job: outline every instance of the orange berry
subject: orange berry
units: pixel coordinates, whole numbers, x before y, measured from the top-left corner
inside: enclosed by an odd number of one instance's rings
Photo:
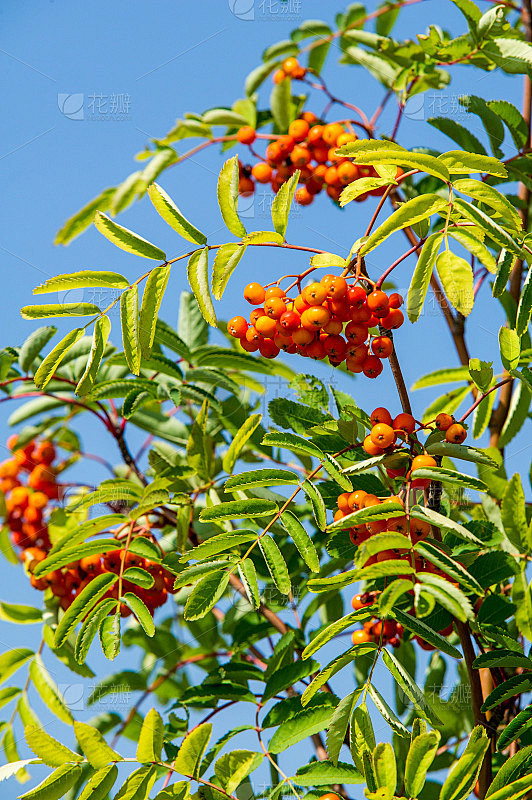
[[[304,206],[310,205],[314,199],[314,195],[309,191],[307,187],[301,187],[296,191],[295,195],[295,199],[298,204]]]
[[[245,334],[249,326],[245,318],[241,316],[237,316],[230,319],[227,325],[227,330],[230,335],[236,338],[242,338]]]
[[[388,337],[375,337],[371,344],[371,349],[374,355],[382,359],[390,356],[393,350],[393,344],[392,340]]]
[[[398,293],[393,293],[388,297],[389,305],[389,309],[398,309],[402,304],[403,306],[404,301],[403,296]]]
[[[286,292],[279,287],[280,286],[275,285],[270,287],[266,290],[265,295],[266,299],[273,297],[284,298],[286,297]]]
[[[367,593],[354,595],[351,602],[353,610],[358,610],[365,607],[372,605],[372,601],[371,596]]]
[[[306,138],[310,128],[308,122],[303,119],[295,119],[289,126],[288,131],[289,135],[293,137],[296,142],[301,142]]]
[[[388,312],[389,307],[388,300],[388,296],[383,292],[378,290],[369,294],[367,298],[367,306],[374,315],[378,317],[384,317]]]
[[[392,330],[397,329],[402,326],[404,321],[404,317],[403,312],[399,309],[391,309],[386,316],[382,317],[380,320],[381,325],[387,330]]]
[[[353,645],[361,644],[366,643],[373,641],[373,637],[370,633],[363,629],[353,631],[352,635],[352,639]],[[338,800],[337,796],[335,795],[336,800]],[[327,795],[328,800],[329,800],[329,795]],[[322,800],[322,798],[319,799]]]
[[[334,275],[327,275],[322,278],[321,282],[327,289],[328,297],[334,300],[343,300],[346,298],[348,286],[346,281],[343,277]]]
[[[382,450],[379,446],[375,444],[369,435],[365,437],[363,444],[363,450],[371,456],[376,456],[381,454]]]
[[[339,135],[336,143],[338,148],[344,145],[357,140],[357,135],[353,133],[343,133]]]
[[[0,465],[0,478],[16,478],[19,470],[19,466],[14,459],[4,460]]]
[[[289,135],[285,135],[277,139],[277,143],[282,153],[285,157],[290,154],[293,149],[295,145],[295,140],[293,136]],[[289,167],[283,167],[283,173],[286,178],[291,174]]]
[[[241,347],[247,352],[257,352],[259,344],[257,340],[253,340],[249,341],[245,338],[241,338],[240,343]]]
[[[411,465],[411,473],[419,469],[428,468],[432,468],[437,466],[437,462],[433,457],[426,455],[419,455],[414,458]]]
[[[380,359],[375,356],[368,356],[362,364],[362,370],[365,376],[370,378],[374,378],[378,377],[381,373],[383,369],[382,363]]]
[[[314,306],[302,312],[301,319],[301,325],[308,330],[317,330],[322,328],[327,325],[330,320],[330,315],[328,310],[322,306]]]
[[[283,61],[282,65],[282,69],[285,75],[290,75],[300,66],[297,58],[293,57],[289,57]]]
[[[368,328],[364,325],[355,323],[351,321],[347,325],[345,329],[345,335],[349,342],[354,345],[364,344],[368,336]]]
[[[269,296],[264,303],[264,309],[267,316],[273,319],[278,319],[287,311],[286,305],[280,297],[273,296]]]
[[[272,169],[270,165],[263,162],[259,162],[253,166],[252,170],[252,174],[255,179],[258,183],[264,184],[270,182],[272,175]]]
[[[245,287],[244,292],[244,297],[249,303],[253,305],[257,305],[263,303],[265,299],[265,291],[262,285],[258,283],[250,283]]]
[[[324,358],[326,354],[323,345],[321,341],[317,340],[308,345],[306,351],[307,356],[316,360],[320,360]]]
[[[256,331],[263,337],[268,338],[273,338],[276,333],[276,320],[265,315],[256,320],[255,327]],[[260,340],[259,342],[259,348],[260,346]]]
[[[358,169],[356,165],[349,161],[344,161],[338,165],[337,169],[337,173],[338,179],[342,184],[346,185],[357,179],[358,175]]]
[[[238,190],[240,195],[245,197],[253,194],[255,189],[255,185],[252,179],[248,177],[241,177],[239,180],[239,185]]]
[[[392,427],[383,423],[379,423],[373,427],[370,436],[371,440],[382,449],[385,449],[395,443],[396,439],[396,435]]]
[[[458,423],[454,423],[446,430],[446,434],[445,438],[447,442],[460,444],[467,438],[467,433],[465,429],[462,425]]]
[[[292,339],[295,344],[302,346],[310,344],[313,339],[313,335],[310,330],[308,330],[305,328],[299,328],[292,333]]]
[[[48,503],[48,497],[43,492],[35,491],[29,495],[28,500],[28,505],[41,511]]]
[[[283,69],[279,69],[274,72],[273,77],[273,82],[276,84],[280,84],[287,76]]]
[[[324,126],[322,137],[325,143],[330,147],[336,145],[339,136],[345,133],[343,126],[339,123],[331,123]]]
[[[412,434],[415,429],[416,425],[415,420],[411,414],[405,413],[399,413],[393,421],[393,425],[394,430],[401,430],[408,434]]]
[[[338,186],[339,182],[337,167],[331,166],[326,170],[324,178],[325,183],[330,187],[336,188]]]
[[[256,132],[254,128],[250,126],[244,126],[238,130],[237,135],[237,139],[241,144],[251,145],[256,139]]]
[[[349,513],[350,509],[348,503],[348,501],[350,494],[349,492],[345,492],[340,494],[337,499],[337,503],[338,509]]]
[[[274,358],[280,353],[280,348],[270,339],[264,339],[259,342],[259,350],[262,356],[266,358]]]
[[[435,422],[436,428],[441,431],[446,431],[453,425],[454,421],[453,417],[450,415],[445,413],[441,413],[436,416]]]
[[[330,321],[323,329],[324,332],[332,335],[341,334],[343,327],[343,323],[339,320],[335,319],[331,319]]]
[[[344,160],[342,155],[337,155],[336,151],[336,147],[331,147],[328,151],[328,160],[333,164],[337,165]]]
[[[350,509],[354,511],[359,510],[362,506],[364,500],[368,493],[364,490],[356,490],[348,495],[348,505]]]
[[[301,119],[305,120],[309,125],[310,126],[314,125],[318,121],[318,117],[313,112],[309,111],[305,111],[301,113]]]
[[[302,290],[302,296],[307,304],[310,306],[315,306],[322,305],[327,297],[327,290],[320,282],[314,282]]]
[[[307,138],[308,142],[313,144],[322,142],[322,134],[324,129],[323,125],[318,124],[311,127],[308,132]]]
[[[303,167],[307,165],[311,160],[311,156],[310,152],[306,146],[300,145],[296,145],[291,152],[290,157],[292,164],[297,167]]]
[[[377,407],[372,413],[370,418],[372,425],[376,425],[382,423],[392,426],[392,418],[390,412],[386,408],[382,407]]]

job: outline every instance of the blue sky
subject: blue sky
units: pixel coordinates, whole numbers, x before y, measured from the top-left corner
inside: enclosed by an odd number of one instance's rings
[[[53,246],[54,234],[66,218],[107,186],[117,184],[137,167],[132,156],[143,149],[150,137],[161,137],[185,111],[200,111],[216,105],[229,105],[242,94],[245,75],[260,62],[260,52],[307,18],[331,20],[341,4],[302,0],[288,0],[288,10],[282,13],[280,1],[204,0],[188,3],[159,0],[155,3],[48,0],[3,4],[0,14],[4,107],[0,152],[3,204],[0,250],[5,303],[0,323],[3,344],[19,345],[35,326],[20,319],[19,307],[32,302],[32,287],[54,274],[89,268],[114,269],[134,279],[144,270],[143,262],[116,249],[93,228],[66,248]],[[451,141],[424,123],[423,116],[454,114],[482,138],[475,119],[458,110],[457,97],[466,92],[489,98],[503,97],[519,105],[522,79],[456,69],[450,87],[440,94],[430,93],[422,110],[402,122],[399,140],[407,146],[425,145],[453,149]],[[215,185],[222,158],[214,148],[167,172],[160,181],[190,219],[216,243],[233,239],[224,230],[216,203]],[[355,239],[363,232],[375,203],[352,204],[341,213],[322,195],[309,209],[296,209],[288,231],[288,241],[346,255]],[[458,364],[445,324],[431,305],[416,327],[406,324],[395,338],[408,385],[434,367]],[[242,288],[253,277],[303,271],[308,262],[299,255],[254,249],[240,265],[221,304],[218,316],[226,319],[243,309]],[[332,91],[371,113],[382,91],[376,82],[359,68],[339,67],[333,50],[325,74]],[[428,0],[403,11],[396,36],[410,36],[434,22],[457,33],[464,31],[466,22],[450,1]],[[186,250],[145,199],[122,214],[119,221],[175,256]],[[488,286],[468,322],[471,356],[493,360],[497,331],[503,317],[488,304]],[[368,410],[385,402],[400,411],[388,367],[378,381],[332,376],[335,383]],[[5,565],[0,599],[38,604],[40,600],[15,568]],[[182,266],[176,265],[161,315],[174,324],[179,293],[187,284]],[[0,648],[39,641],[37,630],[0,624]],[[397,236],[367,262],[375,276],[407,248]],[[524,436],[508,448],[508,470],[528,473],[529,450],[523,450]],[[245,220],[249,229],[266,229],[270,222],[257,201]],[[82,94],[83,120],[65,116],[65,95]],[[112,461],[117,455],[96,430],[82,426],[94,449],[106,449]],[[414,394],[415,411],[420,414],[436,393],[428,389]],[[413,266],[411,258],[398,269],[397,288],[407,287]],[[382,133],[391,133],[396,109],[382,116]],[[1,441],[7,437],[7,404],[0,407]],[[291,358],[290,365],[308,372],[314,365]],[[311,97],[308,106],[319,113],[324,104],[320,97]],[[331,370],[318,364],[316,374],[330,381]],[[70,679],[59,669],[55,678],[61,683]],[[378,6],[373,0],[367,4],[370,12]]]

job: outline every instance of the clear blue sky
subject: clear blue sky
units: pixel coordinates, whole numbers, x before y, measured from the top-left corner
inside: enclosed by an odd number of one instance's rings
[[[282,14],[280,1],[197,0],[193,3],[159,0],[155,3],[47,0],[3,4],[0,14],[4,107],[0,153],[3,204],[1,246],[4,310],[0,321],[2,346],[20,344],[34,327],[20,318],[19,307],[32,301],[31,289],[50,275],[85,268],[115,269],[134,279],[144,267],[143,262],[112,247],[94,228],[66,248],[52,246],[53,236],[64,220],[107,185],[115,185],[136,168],[133,156],[153,137],[161,137],[185,111],[201,111],[215,105],[229,105],[243,94],[244,77],[259,61],[264,47],[283,38],[304,19],[331,19],[342,3],[288,0],[288,11]],[[215,242],[226,240],[215,197],[215,184],[222,157],[213,150],[167,172],[160,181],[191,220]],[[352,204],[341,213],[322,195],[311,208],[296,211],[288,231],[288,241],[347,254],[353,241],[362,233],[375,203]],[[438,366],[458,364],[443,321],[433,307],[415,327],[405,324],[395,340],[408,384]],[[457,96],[469,92],[488,98],[503,97],[519,104],[522,79],[458,69],[454,69],[452,86],[426,102],[426,115],[457,113]],[[268,251],[247,253],[221,304],[218,316],[227,318],[242,309],[241,290],[250,279],[305,269],[305,259],[291,254]],[[371,112],[381,91],[377,83],[359,68],[340,68],[332,51],[325,74],[332,91]],[[428,0],[403,12],[396,36],[410,36],[434,22],[457,33],[464,31],[466,22],[450,1]],[[121,221],[175,256],[184,251],[183,245],[144,199],[119,217]],[[368,410],[384,402],[400,410],[388,367],[378,381],[334,376],[334,382]],[[503,317],[497,313],[486,314],[487,304],[481,301],[468,322],[471,355],[492,360],[496,347],[496,334]],[[404,119],[399,136],[405,145],[427,145],[452,149],[454,144],[419,119]],[[16,569],[5,564],[0,599],[36,603],[40,600]],[[37,628],[22,629],[0,623],[0,648],[37,642]],[[162,314],[172,324],[176,318],[178,293],[187,285],[180,265],[174,269]],[[398,236],[367,263],[376,275],[406,248]],[[84,94],[84,119],[70,119],[60,111],[61,95]],[[522,442],[508,447],[508,469],[528,473],[529,450],[523,450]],[[256,202],[254,218],[248,218],[249,229],[267,229],[269,222]],[[435,393],[427,389],[414,395],[415,410],[421,413]],[[407,287],[413,264],[410,258],[397,275],[398,289]],[[98,432],[84,428],[94,448],[106,447]],[[60,683],[71,680],[50,658],[46,658]],[[391,133],[395,112],[382,117],[382,133]],[[291,358],[291,366],[307,371],[315,365]],[[0,417],[5,441],[8,410],[3,404]],[[331,371],[319,364],[315,371],[324,379],[331,379]],[[309,107],[319,112],[324,105],[320,97],[311,99]],[[476,134],[483,137],[474,117],[465,120]],[[61,723],[53,722],[49,731],[59,734]],[[101,102],[101,119],[92,118]],[[15,785],[9,785],[8,796],[15,796]],[[371,0],[368,11],[378,6]]]

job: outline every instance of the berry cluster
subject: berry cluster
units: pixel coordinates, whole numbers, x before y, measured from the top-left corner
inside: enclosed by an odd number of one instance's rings
[[[228,324],[228,333],[238,339],[243,349],[249,352],[259,351],[263,357],[275,358],[281,350],[320,360],[327,358],[336,367],[344,361],[349,372],[365,374],[369,378],[376,378],[383,370],[382,361],[393,353],[393,340],[387,335],[370,335],[370,329],[378,326],[387,331],[400,328],[405,318],[400,308],[404,300],[397,292],[389,296],[379,289],[369,293],[356,282],[349,284],[343,277],[330,274],[307,286],[292,301],[277,284],[267,288],[257,283],[251,283],[244,289],[244,298],[255,307],[250,316],[250,323],[242,316],[233,317]]]
[[[54,445],[47,441],[39,443],[31,442],[23,448],[17,448],[17,437],[13,436],[6,442],[13,453],[12,457],[0,464],[0,489],[5,496],[7,515],[6,522],[9,527],[13,544],[20,549],[19,557],[30,576],[32,588],[42,591],[49,589],[63,610],[67,609],[79,593],[98,575],[104,572],[120,573],[131,567],[141,568],[152,576],[153,584],[148,590],[124,579],[121,588],[122,593],[133,592],[142,600],[151,613],[166,602],[168,593],[173,593],[174,576],[160,565],[120,548],[117,540],[117,549],[101,555],[97,554],[85,557],[62,568],[48,573],[42,577],[36,577],[33,573],[37,564],[46,558],[51,548],[47,519],[52,507],[50,501],[60,498],[61,488],[56,479],[57,468],[52,467],[57,455]],[[118,599],[118,583],[115,583],[105,597]],[[128,616],[131,612],[127,606],[121,605],[122,616]],[[27,484],[22,483],[27,474]]]
[[[301,186],[296,192],[295,201],[303,206],[310,205],[316,196],[323,191],[338,205],[342,189],[358,178],[378,176],[373,166],[354,164],[350,159],[336,154],[337,149],[357,139],[356,133],[347,131],[341,122],[323,123],[311,112],[303,112],[301,116],[290,124],[286,135],[279,135],[268,144],[263,158],[251,148],[252,155],[259,159],[253,166],[239,163],[239,193],[243,196],[253,195],[257,184],[269,184],[276,194],[287,179],[300,169],[299,182]],[[238,141],[251,147],[257,139],[257,131],[250,126],[243,126],[237,134]],[[355,200],[362,201],[371,195],[383,196],[386,187],[379,187],[359,195]],[[404,172],[398,167],[396,171],[396,178]]]
[[[410,460],[410,464],[399,470],[387,468],[388,477],[400,480],[403,484],[399,495],[389,496],[382,499],[361,489],[340,494],[337,500],[337,510],[334,515],[335,522],[357,511],[380,505],[385,506],[392,503],[406,507],[401,496],[408,490],[404,481],[409,481],[410,489],[427,489],[430,483],[430,479],[414,478],[417,470],[436,467],[437,463],[433,457],[422,452],[416,433],[418,429],[416,421],[411,414],[401,413],[393,419],[387,408],[379,407],[373,411],[370,418],[373,429],[363,442],[363,449],[371,456],[395,452],[405,445],[409,447],[402,450]],[[428,521],[411,517],[406,514],[389,518],[370,520],[349,529],[350,540],[357,547],[374,535],[386,532],[397,532],[409,537],[413,545],[431,535],[431,526]],[[403,633],[403,627],[393,621],[373,619],[365,623],[362,629],[353,633],[353,644],[375,641],[397,646]],[[405,561],[417,572],[430,572],[453,582],[452,577],[411,550],[398,548],[381,551],[365,560],[365,566],[390,560]],[[445,432],[445,441],[462,444],[467,434],[465,428],[450,415],[442,412],[432,423],[418,427]],[[355,596],[352,600],[353,609],[357,610],[371,605],[375,602],[376,592],[366,592]],[[426,649],[433,649],[431,645],[415,636],[419,644]],[[443,635],[449,635],[453,626],[439,632]]]

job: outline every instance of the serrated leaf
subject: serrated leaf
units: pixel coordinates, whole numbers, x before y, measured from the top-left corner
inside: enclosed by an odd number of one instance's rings
[[[40,365],[34,376],[34,382],[38,389],[44,389],[50,381],[61,362],[71,348],[85,335],[85,328],[78,328],[68,333],[53,349],[46,357]]]
[[[271,214],[274,227],[276,232],[284,239],[286,232],[290,210],[299,179],[301,171],[297,170],[289,179],[284,182],[275,196],[271,208]]]
[[[528,271],[524,282],[522,286],[517,313],[515,328],[518,335],[523,336],[527,330],[529,325],[532,313],[532,265]]]
[[[34,725],[29,725],[25,727],[24,733],[27,745],[46,765],[53,767],[57,767],[62,765],[66,762],[76,762],[82,760],[81,756],[62,744],[45,731],[44,729]]]
[[[482,450],[468,446],[445,442],[436,442],[433,444],[429,444],[426,449],[427,454],[448,457],[486,465],[495,469],[498,468],[498,464],[486,453]]]
[[[409,797],[416,798],[418,797],[425,783],[427,773],[433,763],[441,737],[439,731],[429,731],[431,732],[421,734],[413,739],[406,757],[405,768],[405,789]]]
[[[169,265],[157,266],[151,270],[145,285],[139,317],[138,329],[139,343],[142,355],[145,358],[149,360],[154,339],[156,323],[158,314],[166,288],[170,274],[171,267]]]
[[[121,599],[130,609],[134,614],[146,634],[151,638],[155,633],[155,627],[152,615],[140,597],[131,592],[126,592]]]
[[[99,369],[111,328],[111,322],[107,316],[103,315],[96,320],[94,328],[92,346],[85,370],[76,387],[76,393],[80,396],[84,396],[90,392],[96,378]]]
[[[224,502],[210,508],[203,509],[200,514],[200,520],[204,522],[213,522],[237,519],[267,516],[272,516],[277,512],[278,508],[277,503],[270,500],[259,498],[250,498],[245,500],[237,500]]]
[[[166,256],[163,251],[148,241],[133,232],[114,222],[106,215],[98,211],[94,218],[94,225],[103,235],[119,248],[133,254],[160,261],[166,261]]]
[[[320,567],[319,562],[319,558],[315,547],[309,535],[297,517],[291,512],[287,510],[281,515],[280,520],[292,539],[301,556],[309,568],[313,572],[319,572]]]
[[[33,290],[33,294],[44,294],[59,291],[81,288],[103,287],[124,289],[129,286],[128,280],[123,276],[118,273],[105,271],[87,270],[83,270],[78,272],[58,275],[48,279],[44,283],[39,285]]]
[[[280,593],[287,596],[291,590],[291,581],[286,563],[276,543],[273,538],[266,534],[260,537],[258,543],[271,576]]]
[[[440,800],[465,800],[472,791],[478,777],[484,756],[489,745],[489,741],[485,731],[481,726],[476,726],[473,730],[465,749],[459,760],[455,763],[443,785],[440,794]]]
[[[436,259],[436,269],[447,298],[453,307],[464,316],[468,316],[472,310],[474,302],[473,285],[473,274],[470,263],[448,250],[443,250]]]
[[[224,483],[224,490],[234,492],[262,486],[289,485],[299,483],[299,478],[297,474],[288,470],[271,468],[264,468],[238,474],[231,477]]]
[[[409,318],[412,323],[416,322],[421,314],[430,282],[431,277],[439,248],[443,239],[443,233],[435,233],[428,237],[421,250],[412,278],[408,292],[407,301],[407,313]]]
[[[31,369],[34,359],[38,356],[42,349],[57,332],[57,328],[53,326],[45,326],[37,329],[31,333],[21,346],[18,359],[21,370],[26,373]]]
[[[187,267],[187,275],[189,282],[202,314],[207,323],[213,327],[217,327],[217,322],[213,304],[209,289],[208,272],[208,247],[197,251],[190,257]]]
[[[201,578],[191,591],[186,604],[184,612],[184,618],[188,620],[195,620],[204,617],[214,606],[223,595],[228,584],[229,580],[229,573],[224,571],[222,572],[218,570],[210,573]]]
[[[216,253],[213,269],[212,278],[212,289],[214,297],[218,300],[222,298],[229,279],[243,256],[247,248],[245,246],[234,243],[229,243],[219,247]]]
[[[255,609],[259,608],[260,604],[260,593],[255,566],[253,562],[250,558],[245,558],[238,566],[239,575],[246,591],[247,598],[251,606]]]
[[[121,294],[120,303],[121,323],[123,347],[127,363],[131,372],[135,375],[140,375],[140,361],[141,355],[139,337],[139,323],[138,316],[139,312],[138,295],[138,285],[135,284]]]
[[[532,705],[520,711],[508,724],[501,733],[497,741],[497,750],[500,752],[504,750],[514,741],[518,739],[529,729],[532,724]]]
[[[329,706],[310,706],[295,714],[292,718],[281,723],[270,740],[268,747],[270,753],[276,754],[282,752],[289,747],[306,738],[326,728],[330,722],[334,709]]]
[[[193,778],[198,777],[200,764],[208,744],[212,731],[212,725],[209,723],[204,723],[193,728],[191,732],[187,734],[179,750],[173,766],[176,771],[184,776]]]
[[[188,241],[200,245],[205,245],[208,238],[186,219],[170,197],[157,183],[152,183],[148,188],[148,194],[151,201],[157,211],[164,220],[181,236]]]
[[[231,233],[240,238],[246,235],[246,230],[238,215],[237,206],[239,177],[238,156],[234,156],[225,162],[219,174],[217,189],[217,193],[218,201],[224,222]]]
[[[438,719],[435,713],[409,673],[393,654],[384,648],[381,653],[383,661],[398,684],[406,696],[411,702],[419,715],[424,719],[431,724]]]
[[[230,474],[233,470],[235,464],[240,454],[258,426],[260,425],[262,418],[262,414],[251,414],[244,422],[234,436],[228,449],[223,458],[222,464],[225,471]]]
[[[423,622],[423,620],[406,613],[398,608],[394,608],[391,615],[394,619],[416,635],[428,642],[446,654],[454,658],[461,659],[463,655],[442,636],[428,625]]]
[[[53,243],[66,245],[92,224],[95,214],[98,210],[105,211],[110,208],[111,202],[116,190],[115,186],[106,189],[99,195],[91,201],[65,222],[61,229],[57,233]]]
[[[278,129],[282,132],[287,131],[288,127],[294,118],[294,110],[292,105],[291,86],[291,81],[288,77],[273,86],[270,96],[270,106],[272,115]]]
[[[501,358],[503,365],[508,371],[517,367],[519,360],[521,348],[521,344],[520,339],[515,330],[505,327],[501,327],[499,331],[499,343]]]
[[[93,726],[79,721],[74,721],[74,732],[77,741],[84,755],[90,764],[94,769],[99,770],[107,766],[110,762],[117,761],[121,761],[122,757],[109,746],[98,729]]]
[[[332,639],[356,623],[371,618],[371,615],[364,609],[360,609],[346,615],[340,619],[336,620],[319,632],[305,648],[302,654],[302,658],[307,659]]]
[[[30,663],[29,672],[30,677],[40,697],[52,712],[62,721],[68,724],[73,724],[73,717],[58,687],[51,677],[42,660],[39,654],[36,654],[35,659]]]
[[[492,292],[494,297],[499,297],[503,294],[515,260],[515,256],[512,252],[502,249],[497,262],[497,270],[495,279],[493,285]]]
[[[78,800],[104,800],[108,797],[109,793],[114,785],[118,776],[118,771],[116,765],[112,764],[97,771],[89,780],[79,795]]]
[[[138,737],[138,743],[136,753],[136,760],[142,763],[148,763],[160,761],[162,752],[164,732],[164,726],[162,718],[156,709],[152,708],[145,717]]]
[[[370,236],[359,251],[361,255],[366,255],[393,233],[431,216],[446,209],[448,204],[443,198],[435,194],[426,194],[409,200],[392,213]]]
[[[40,784],[24,794],[19,796],[20,800],[59,800],[65,796],[69,789],[73,787],[77,782],[81,774],[81,766],[66,764],[57,769],[43,780]]]
[[[55,633],[55,646],[60,647],[67,639],[76,626],[91,610],[98,601],[118,579],[117,575],[111,573],[107,573],[96,576],[76,597],[60,620]]]
[[[34,651],[27,648],[16,648],[0,654],[0,683],[2,683],[6,680],[17,670],[34,656]]]
[[[511,234],[506,231],[493,220],[484,212],[470,203],[461,199],[456,199],[454,203],[454,208],[461,213],[464,217],[480,227],[495,243],[516,255],[520,256],[524,256],[524,252]]]

